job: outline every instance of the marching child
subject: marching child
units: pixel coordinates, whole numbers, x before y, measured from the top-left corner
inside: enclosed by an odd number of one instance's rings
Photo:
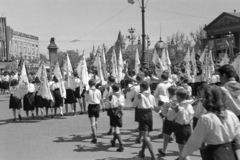
[[[142,149],[139,153],[139,157],[144,158],[145,156],[144,151],[145,153],[145,149],[147,146],[149,150],[152,158],[152,160],[156,160],[156,158],[153,151],[153,147],[150,138],[149,133],[152,131],[153,125],[152,109],[157,106],[156,103],[154,96],[153,96],[149,90],[149,86],[148,82],[144,81],[140,84],[140,93],[136,96],[137,100],[133,102],[133,107],[138,107],[139,111],[138,116],[139,124],[139,128],[138,128],[140,132],[143,137],[143,142]]]
[[[174,133],[175,125],[174,119],[176,118],[177,114],[172,108],[172,107],[176,105],[176,100],[177,102],[176,95],[177,88],[176,86],[172,86],[168,88],[169,100],[170,98],[170,103],[164,104],[164,106],[162,108],[162,112],[161,112],[165,117],[165,119],[163,125],[163,139],[164,137],[163,149],[158,149],[158,152],[163,156],[167,155],[166,154],[166,150],[170,139],[171,134]]]
[[[95,85],[96,85],[95,81],[92,79],[90,80],[89,81],[89,85],[90,89],[86,92],[86,103],[88,103],[88,114],[91,124],[93,138],[91,142],[93,143],[97,143],[97,120],[99,117],[100,107],[102,99],[102,95],[100,91],[101,90],[96,89]]]
[[[183,149],[191,134],[192,129],[191,128],[191,123],[194,116],[194,110],[192,106],[187,99],[189,95],[189,93],[186,89],[182,88],[179,88],[176,93],[177,102],[179,103],[174,109],[176,113],[178,113],[176,118],[175,119],[176,124],[175,125],[175,129],[176,141],[178,144],[180,153],[181,153]],[[188,159],[188,157],[185,158]]]
[[[111,126],[113,127],[114,131],[114,135],[113,140],[111,140],[112,147],[115,147],[115,142],[117,138],[118,141],[120,146],[119,147],[117,150],[119,152],[123,152],[124,150],[122,143],[120,131],[120,129],[122,126],[122,114],[123,116],[122,110],[124,106],[125,102],[125,98],[124,97],[121,93],[120,88],[118,85],[114,84],[115,85],[112,85],[113,94],[109,97],[106,104],[109,109],[109,111],[111,122]]]

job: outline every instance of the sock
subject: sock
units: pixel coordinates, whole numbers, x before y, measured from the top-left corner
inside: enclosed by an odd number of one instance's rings
[[[116,137],[118,140],[120,147],[124,147],[122,145],[121,134],[119,133],[120,134],[116,134]]]

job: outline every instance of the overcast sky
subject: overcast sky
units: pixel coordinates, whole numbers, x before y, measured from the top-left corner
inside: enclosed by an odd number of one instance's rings
[[[124,36],[128,34],[128,30],[131,26],[136,29],[136,36],[141,35],[141,11],[137,0],[135,4],[131,5],[125,0],[0,0],[0,14],[4,14],[7,18],[7,24],[17,31],[33,35],[38,36],[40,40],[40,53],[48,54],[47,45],[48,47],[51,37],[55,37],[55,41],[61,51],[64,51],[72,49],[76,50],[77,48],[81,53],[83,49],[88,56],[94,43],[96,47],[105,43],[107,47],[113,45],[120,30]],[[233,12],[233,9],[240,13],[240,0],[148,0],[146,11],[146,33],[149,35],[152,47],[159,39],[160,35],[160,22],[162,27],[162,37],[164,41],[168,36],[179,31],[188,34],[192,31],[197,30],[200,25],[202,26],[209,23],[223,12]],[[81,42],[71,43],[70,41],[76,39],[81,39]]]

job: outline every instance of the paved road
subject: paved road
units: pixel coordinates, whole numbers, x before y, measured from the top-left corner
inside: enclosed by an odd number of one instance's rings
[[[98,141],[97,145],[90,143],[91,139],[90,133],[90,123],[87,115],[81,115],[58,117],[52,119],[40,120],[42,119],[28,120],[25,118],[20,122],[19,121],[15,122],[12,121],[12,111],[8,109],[9,99],[9,95],[0,95],[0,160],[136,160],[136,157],[141,145],[133,143],[137,135],[138,134],[132,130],[137,127],[137,123],[134,122],[134,114],[133,110],[128,109],[124,111],[124,117],[123,122],[124,126],[121,131],[122,133],[122,138],[124,142],[125,151],[122,153],[115,152],[117,146],[113,148],[110,145],[110,141],[112,137],[106,134],[109,128],[109,119],[106,113],[101,113],[99,121]],[[154,112],[154,130],[151,134],[155,153],[159,160],[176,160],[178,153],[178,148],[175,142],[170,144],[167,156],[163,158],[160,157],[157,151],[158,147],[162,147],[163,139],[156,138],[162,125],[161,118]],[[200,160],[199,152],[197,151],[191,157],[192,160]],[[146,160],[150,160],[150,155],[148,150],[146,150]],[[21,116],[25,117],[24,111]]]

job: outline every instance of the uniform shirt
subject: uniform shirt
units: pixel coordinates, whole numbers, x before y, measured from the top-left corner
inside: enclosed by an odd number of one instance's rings
[[[151,79],[148,75],[147,77],[144,77],[144,81],[146,81],[149,85],[151,83]]]
[[[49,80],[48,85],[50,88],[52,84],[56,82],[53,81],[50,81]]]
[[[60,83],[59,82],[55,82],[51,84],[50,88],[53,92],[55,89],[60,89]]]
[[[186,91],[187,89],[188,95],[190,98],[192,95],[192,90],[191,86],[190,86],[187,84],[182,84],[181,87],[185,89]]]
[[[192,106],[188,100],[184,100],[186,101],[182,101],[179,105],[179,111],[175,120],[176,122],[177,123],[181,125],[186,125],[190,124],[192,119],[193,119],[194,114],[194,110]]]
[[[101,98],[102,96],[100,90],[99,90],[94,87],[90,88],[88,92],[86,94],[86,102],[90,104],[100,104]]]
[[[113,92],[112,89],[111,85],[108,85],[105,89],[103,94],[103,98],[104,100],[108,99],[109,96],[112,95]]]
[[[137,95],[136,100],[136,102],[134,99],[133,106],[134,108],[138,107],[140,109],[153,109],[156,105],[157,107],[155,100],[155,99],[153,95],[151,95],[149,91],[144,91],[144,92]]]
[[[28,92],[32,93],[36,91],[35,85],[31,83],[29,83],[28,86]]]
[[[79,78],[75,77],[75,80],[76,88],[79,87],[80,87],[81,81]]]
[[[184,147],[183,151],[182,152],[182,156],[185,157],[200,148],[202,144],[202,142],[204,142],[211,145],[217,145],[226,143],[231,142],[235,140],[239,146],[240,144],[240,123],[238,119],[234,113],[230,111],[226,110],[224,114],[225,114],[225,118],[224,120],[220,120],[218,116],[211,112],[209,112],[206,114],[202,115],[199,119],[197,124],[192,134]]]
[[[157,104],[160,99],[159,97],[161,96],[159,95],[169,97],[168,90],[169,87],[173,85],[174,84],[170,83],[168,80],[160,83],[159,83],[155,91],[154,92],[154,96],[156,100]]]
[[[119,92],[117,93],[113,93],[111,97],[111,100],[109,100],[109,97],[106,104],[106,108],[116,108],[120,106],[124,107],[125,103],[125,99],[123,95]]]
[[[172,121],[175,119],[176,119],[176,118],[178,114],[179,113],[175,112],[171,107],[167,109],[169,110],[166,112],[166,116],[167,120]],[[176,96],[174,96],[169,100],[174,103],[178,100],[176,100]]]

